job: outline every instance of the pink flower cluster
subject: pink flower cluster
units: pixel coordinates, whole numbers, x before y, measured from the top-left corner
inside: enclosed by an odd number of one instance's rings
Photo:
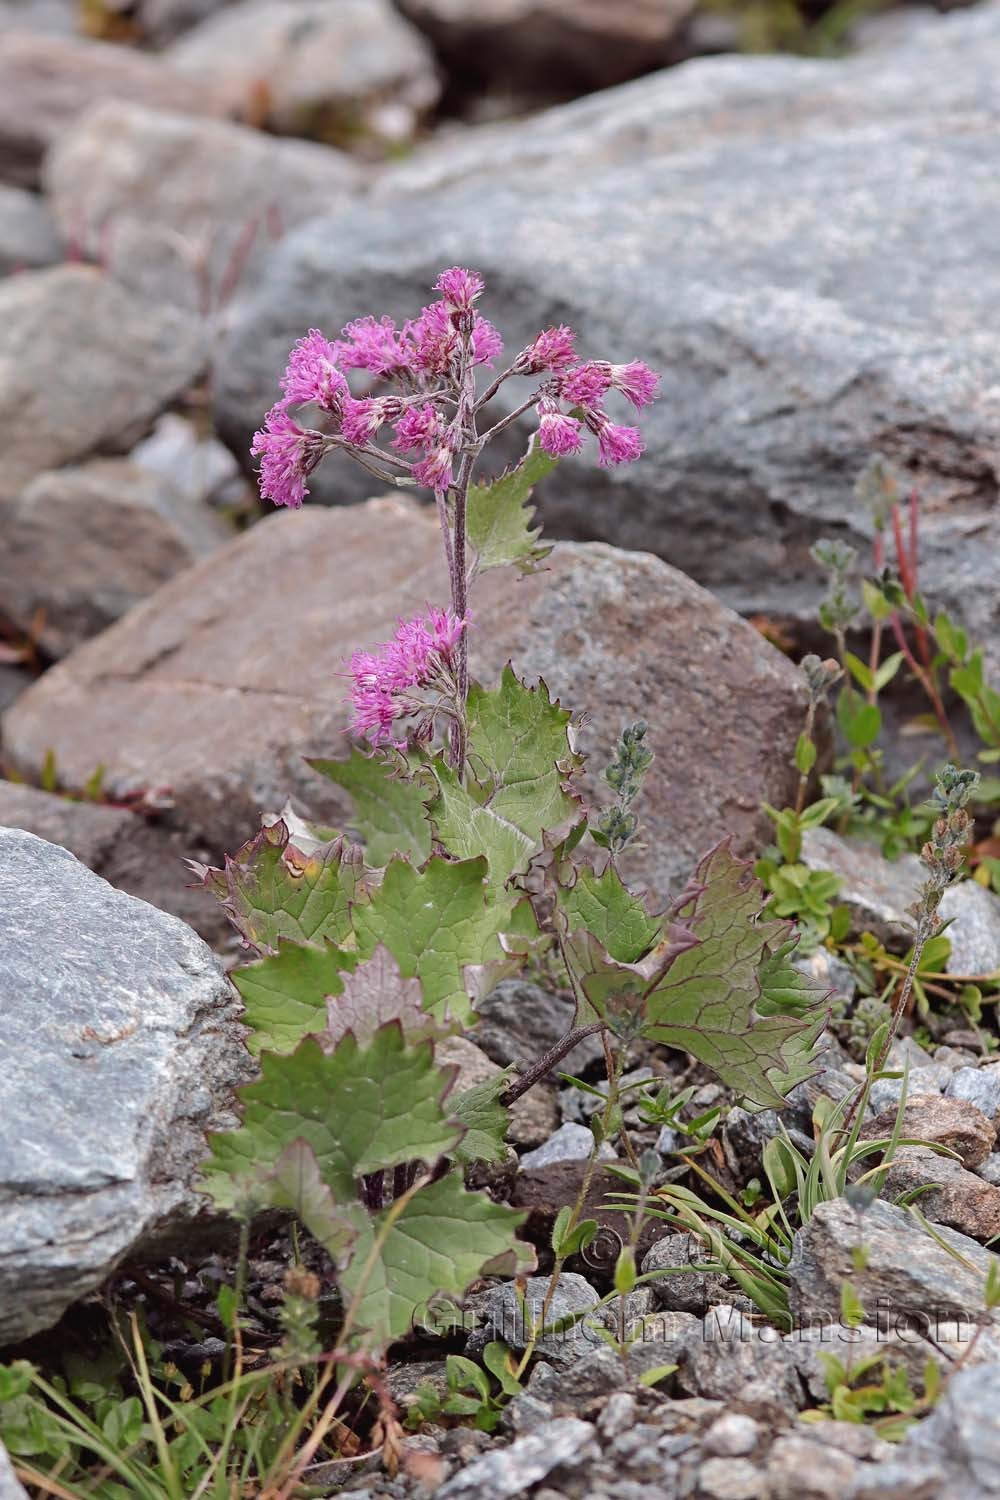
[[[434,286],[441,297],[399,328],[391,318],[362,317],[346,325],[339,340],[332,342],[314,328],[293,347],[282,382],[283,397],[269,412],[263,428],[254,435],[252,452],[260,458],[260,493],[275,504],[298,508],[308,493],[305,481],[325,452],[339,445],[365,459],[393,465],[421,485],[446,495],[454,480],[454,457],[468,437],[458,399],[465,369],[494,363],[504,349],[499,333],[474,307],[485,287],[481,276],[457,266],[442,272]],[[490,395],[509,376],[541,377],[535,403],[541,448],[556,458],[581,451],[587,431],[597,437],[600,464],[613,465],[634,461],[644,449],[638,428],[616,424],[603,408],[606,396],[617,391],[638,410],[655,400],[659,378],[640,360],[623,365],[578,359],[573,330],[561,324],[541,331],[492,385]],[[372,381],[395,381],[402,394],[354,397],[346,376],[351,371],[364,371]],[[323,431],[303,426],[290,412],[301,405],[319,408]],[[373,446],[384,425],[394,429],[390,447],[406,461]]]
[[[457,689],[455,675],[457,646],[469,620],[458,618],[451,610],[430,606],[425,614],[400,622],[392,639],[369,650],[354,652],[351,661],[353,719],[351,731],[369,739],[373,745],[394,743],[392,730],[395,721],[421,712],[432,717],[435,705],[418,696],[422,690],[433,689],[447,697],[454,697]]]

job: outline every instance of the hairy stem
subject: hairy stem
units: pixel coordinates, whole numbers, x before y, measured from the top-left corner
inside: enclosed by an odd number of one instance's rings
[[[519,1098],[539,1081],[581,1041],[589,1036],[605,1030],[605,1023],[600,1021],[570,1031],[514,1081],[499,1097],[500,1105],[508,1106]]]
[[[850,1130],[862,1098],[872,1078],[881,1072],[907,1009],[924,947],[937,926],[936,911],[923,914],[918,922],[911,957],[902,983],[896,997],[889,1026],[878,1055],[866,1078],[856,1093],[841,1128],[846,1132]]]

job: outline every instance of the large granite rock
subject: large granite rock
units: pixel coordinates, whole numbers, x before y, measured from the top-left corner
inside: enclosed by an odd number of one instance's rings
[[[344,661],[353,649],[390,635],[396,619],[446,595],[436,518],[392,498],[332,511],[317,507],[276,515],[163,588],[119,623],[52,669],[16,703],[4,720],[4,746],[13,763],[36,775],[51,745],[66,781],[79,786],[100,762],[112,792],[119,780],[172,787],[175,825],[218,852],[234,848],[256,829],[260,809],[278,810],[290,794],[299,810],[334,823],[347,813],[337,789],[311,771],[301,757],[337,753],[346,721]],[[579,735],[595,797],[603,797],[601,776],[623,724],[644,717],[658,758],[641,798],[645,837],[628,869],[662,900],[705,850],[729,831],[743,848],[762,832],[760,801],[782,804],[794,788],[791,757],[804,709],[799,674],[756,631],[679,573],[649,555],[621,553],[602,545],[557,547],[549,571],[515,584],[504,572],[486,575],[473,595],[472,669],[486,681],[495,680],[509,657],[524,674],[542,674],[562,701],[589,715]]]
[[[206,1201],[191,1188],[203,1156],[205,1129],[232,1128],[234,1087],[249,1076],[250,1067],[237,1018],[239,1004],[210,951],[185,925],[108,886],[65,851],[20,830],[0,829],[0,1095],[4,1125],[0,1143],[0,1199],[4,1229],[0,1247],[0,1346],[14,1342],[54,1323],[72,1301],[96,1287],[129,1254],[168,1243],[179,1227],[206,1215]]]
[[[0,284],[0,326],[4,331],[0,355],[0,425],[5,433],[3,463],[0,467],[0,501],[16,497],[36,474],[87,456],[99,447],[124,448],[140,436],[160,410],[195,379],[203,363],[199,330],[171,310],[140,301],[93,268],[71,264],[12,277]]]
[[[70,36],[25,31],[5,31],[0,49],[0,179],[27,186],[35,185],[45,148],[94,101],[112,98],[137,101],[152,106],[198,114],[217,112],[218,105],[198,81],[176,71],[161,60],[122,46]]]
[[[265,284],[235,312],[217,389],[218,416],[238,449],[268,406],[290,342],[313,324],[333,330],[360,313],[408,314],[423,301],[439,267],[467,263],[486,274],[493,302],[484,304],[513,344],[554,320],[577,325],[585,351],[620,359],[640,356],[665,373],[662,396],[643,423],[649,450],[641,464],[610,473],[578,461],[562,463],[542,502],[550,530],[658,552],[743,611],[813,615],[821,582],[807,552],[813,538],[830,530],[867,550],[871,520],[852,494],[855,476],[873,451],[882,451],[918,482],[927,500],[921,580],[929,599],[957,608],[1000,657],[991,561],[997,544],[995,436],[1000,420],[1000,295],[992,267],[997,224],[993,150],[999,110],[1000,12],[992,6],[936,22],[907,45],[845,62],[736,58],[693,62],[399,169],[384,179],[384,201],[302,227],[274,253]],[[338,479],[337,498],[361,493]]]
[[[366,140],[402,141],[410,138],[441,92],[431,51],[422,36],[400,16],[390,0],[295,0],[244,0],[218,10],[172,45],[165,54],[173,68],[196,81],[228,110],[251,122],[285,134],[304,135],[331,142],[363,146]]]
[[[164,582],[232,535],[232,528],[219,516],[197,502],[188,503],[167,480],[122,459],[99,460],[38,475],[20,495],[0,500],[0,615],[33,639],[43,653],[58,658],[106,627]]]
[[[206,859],[211,852],[204,845],[193,851],[191,838],[178,829],[165,826],[161,817],[145,815],[143,804],[148,801],[153,810],[169,796],[162,787],[133,785],[129,806],[116,806],[49,793],[32,786],[0,779],[0,828],[21,829],[69,850],[76,858],[113,886],[185,921],[207,942],[217,948],[227,948],[233,930],[216,902],[206,902],[203,890],[193,888],[185,861],[190,858]]]
[[[111,100],[94,106],[58,138],[44,165],[44,182],[62,237],[104,265],[120,281],[151,296],[202,311],[221,311],[240,284],[253,277],[277,239],[304,220],[342,206],[357,183],[358,169],[343,153],[308,142],[277,139],[240,125],[148,108],[141,104]]]

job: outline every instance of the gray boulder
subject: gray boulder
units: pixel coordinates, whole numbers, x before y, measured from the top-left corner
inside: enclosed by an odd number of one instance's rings
[[[205,1152],[204,1131],[233,1126],[233,1089],[251,1075],[235,996],[211,952],[183,923],[109,887],[67,852],[18,829],[0,829],[0,1111],[0,1200],[4,1229],[0,1253],[0,1347],[52,1325],[71,1302],[95,1288],[128,1256],[165,1248],[179,1232],[190,1242],[200,1220],[208,1220],[207,1201],[192,1188]]]
[[[36,185],[42,158],[48,145],[94,101],[111,98],[139,101],[151,106],[199,114],[218,112],[218,105],[198,82],[176,71],[160,60],[124,46],[76,37],[13,29],[4,31],[0,60],[0,179],[28,187]]]
[[[232,529],[219,515],[179,494],[169,481],[122,459],[97,459],[83,465],[39,474],[18,496],[0,500],[0,613],[56,659],[107,627],[170,578],[232,536]]]
[[[91,108],[55,141],[44,165],[45,188],[63,238],[103,264],[117,280],[151,297],[202,312],[221,314],[235,291],[253,278],[278,239],[302,221],[345,205],[357,183],[358,169],[344,154],[306,141],[280,140],[237,124],[149,108],[139,103],[110,99]]]
[[[958,609],[978,636],[995,632],[991,563],[998,535],[992,450],[1000,417],[1000,300],[991,267],[996,237],[993,147],[997,126],[1000,13],[990,8],[942,21],[904,46],[842,63],[735,57],[695,62],[474,142],[460,155],[433,156],[385,181],[385,200],[302,227],[274,253],[265,282],[235,312],[216,391],[218,418],[238,450],[272,401],[287,348],[311,324],[333,330],[363,312],[413,315],[442,265],[467,264],[485,273],[492,300],[485,303],[513,347],[558,319],[577,326],[584,351],[613,359],[643,358],[665,374],[662,395],[643,423],[649,451],[640,463],[611,473],[579,460],[562,463],[541,504],[550,529],[657,552],[744,612],[813,616],[820,584],[807,544],[830,528],[868,553],[872,520],[852,495],[854,477],[874,450],[897,461],[927,496],[921,581],[929,599]],[[362,492],[339,475],[329,493],[343,500]]]
[[[1000,1362],[957,1371],[945,1384],[940,1398],[930,1415],[911,1430],[890,1459],[867,1470],[850,1491],[850,1500],[881,1500],[885,1497],[927,1495],[955,1500],[985,1500],[1000,1493],[1000,1429],[996,1420],[1000,1403]]]
[[[216,11],[168,48],[165,56],[174,69],[198,83],[229,112],[283,134],[310,136],[331,143],[399,142],[410,139],[441,91],[431,50],[419,32],[404,20],[390,0],[340,0],[333,6],[322,0],[244,0]]]
[[[974,1240],[941,1225],[931,1237],[905,1210],[878,1199],[861,1212],[843,1198],[821,1204],[796,1236],[789,1266],[791,1311],[798,1325],[819,1323],[840,1317],[842,1285],[848,1280],[865,1308],[867,1321],[883,1323],[898,1331],[914,1325],[930,1332],[957,1320],[967,1330],[982,1313],[985,1282],[993,1256]],[[862,1270],[855,1266],[853,1252],[862,1247],[867,1256]]]
[[[6,434],[3,468],[0,472],[0,500],[16,497],[36,474],[91,455],[98,447],[124,448],[141,436],[154,417],[196,378],[204,361],[200,333],[189,321],[168,309],[140,301],[94,268],[71,263],[12,277],[0,284],[0,324],[5,334],[0,366],[0,423]]]

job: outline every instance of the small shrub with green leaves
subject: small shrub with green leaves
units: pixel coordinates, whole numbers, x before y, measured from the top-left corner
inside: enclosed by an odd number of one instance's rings
[[[655,397],[657,379],[643,364],[580,359],[569,328],[547,328],[492,376],[481,372],[501,359],[501,337],[478,311],[482,280],[456,267],[437,280],[438,300],[400,328],[387,319],[359,319],[333,344],[314,329],[292,351],[280,401],[255,439],[265,497],[298,506],[317,463],[337,451],[385,480],[434,492],[451,597],[400,625],[389,643],[356,651],[350,665],[354,742],[345,757],[312,763],[353,799],[350,835],[272,818],[222,869],[199,869],[254,956],[236,975],[261,1076],[242,1091],[242,1123],[212,1139],[204,1186],[219,1207],[246,1219],[263,1209],[291,1209],[329,1253],[344,1306],[338,1349],[378,1351],[408,1331],[418,1311],[435,1297],[459,1295],[483,1273],[525,1269],[531,1257],[516,1235],[522,1216],[463,1185],[468,1164],[499,1159],[504,1149],[506,1106],[588,1032],[604,1033],[612,1057],[638,1037],[691,1053],[751,1107],[780,1106],[791,1086],[810,1072],[813,1043],[824,1020],[824,992],[792,968],[792,924],[761,915],[764,893],[725,840],[707,854],[671,909],[656,914],[628,888],[619,864],[639,826],[634,805],[653,758],[645,724],[627,725],[605,776],[614,802],[603,810],[586,806],[571,711],[509,666],[492,686],[469,680],[468,644],[474,580],[488,568],[535,570],[544,559],[530,501],[533,484],[592,434],[604,465],[633,461],[643,451],[639,431],[612,421],[604,406],[617,395],[640,409]],[[521,1075],[460,1093],[434,1050],[444,1037],[476,1026],[476,1001],[501,978],[553,953],[576,1000],[576,1025],[557,1047]],[[539,425],[523,461],[491,484],[476,477],[486,444],[527,411]],[[523,387],[499,420],[490,415],[492,399],[509,380]],[[451,1401],[487,1399],[467,1370]],[[354,397],[347,375],[366,371],[378,393]]]

